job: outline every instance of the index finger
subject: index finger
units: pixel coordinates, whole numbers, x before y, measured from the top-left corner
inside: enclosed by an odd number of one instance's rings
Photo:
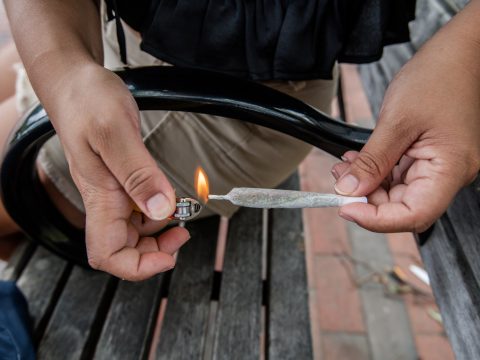
[[[372,204],[353,204],[342,207],[339,212],[340,216],[352,221],[369,230],[379,232],[398,232],[402,231],[423,232],[437,220],[447,208],[460,186],[452,177],[444,176],[442,171],[438,171],[429,160],[417,160],[410,169],[406,178],[402,195],[390,196],[389,200],[376,205]]]

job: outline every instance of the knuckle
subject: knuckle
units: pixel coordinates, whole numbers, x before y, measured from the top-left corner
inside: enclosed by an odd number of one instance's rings
[[[90,266],[92,268],[96,270],[103,270],[104,260],[98,257],[89,255],[88,258],[88,263]]]
[[[134,197],[146,195],[152,188],[148,186],[153,180],[152,174],[154,169],[150,166],[144,166],[133,170],[128,174],[123,184],[124,188],[130,196]]]
[[[382,174],[381,170],[386,162],[385,159],[386,157],[382,155],[374,155],[368,151],[364,151],[360,153],[355,162],[354,165],[358,170],[371,176],[372,177],[377,177]]]
[[[121,278],[124,280],[130,281],[132,282],[136,282],[141,281],[145,279],[144,277],[137,273],[133,273],[135,274],[126,274]]]
[[[464,161],[465,161],[465,178],[466,182],[465,185],[467,185],[473,182],[477,177],[479,173],[480,167],[480,154],[468,153],[467,154],[467,155]]]
[[[416,233],[420,233],[424,232],[430,228],[433,224],[435,221],[435,219],[425,218],[427,217],[423,217],[421,218],[416,220],[413,227],[412,232]]]
[[[108,118],[101,117],[101,118],[97,120],[94,130],[92,138],[92,144],[94,148],[99,149],[105,149],[109,147],[111,137],[114,135],[115,129],[114,122]]]

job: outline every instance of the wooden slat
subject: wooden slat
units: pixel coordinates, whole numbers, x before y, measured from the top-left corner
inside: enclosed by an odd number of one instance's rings
[[[447,215],[453,228],[459,246],[462,248],[465,255],[465,259],[472,270],[477,284],[480,284],[480,194],[480,176],[471,185],[463,189],[458,194],[447,211]]]
[[[478,340],[480,335],[480,291],[471,268],[464,260],[465,256],[455,237],[444,228],[444,221],[437,221],[428,241],[421,248],[421,255],[429,275],[434,294],[442,315],[444,325],[457,360],[463,360],[476,359],[480,358],[480,344]]]
[[[122,359],[127,353],[129,358],[136,359],[145,359],[148,355],[150,348],[151,339],[160,304],[160,292],[164,275],[160,274],[148,280],[136,283],[124,281],[120,282],[110,307],[100,339],[96,347],[94,359]]]
[[[35,333],[36,340],[42,331],[55,304],[59,294],[64,284],[64,280],[68,273],[69,269],[66,261],[53,254],[41,246],[37,248],[17,282],[18,286],[25,296],[29,305],[29,309],[33,322],[33,326]]]
[[[105,296],[115,279],[104,273],[78,267],[74,268],[60,297],[38,348],[38,359],[65,359],[68,353],[68,359],[82,359],[91,354],[90,343],[93,337],[98,336],[101,324],[95,322],[97,317],[104,318],[101,313],[105,311]]]
[[[18,247],[13,254],[9,260],[7,265],[0,274],[0,280],[11,281],[16,281],[19,277],[21,273],[30,259],[35,249],[36,245],[29,241],[25,239]]]
[[[301,209],[277,209],[271,212],[271,238],[269,244],[269,281],[268,328],[268,353],[270,359],[309,359],[313,358],[308,303],[308,297],[302,219]],[[298,176],[293,176],[280,188],[291,189],[298,189]]]
[[[220,294],[218,306],[214,355],[214,359],[260,359],[260,317],[262,301],[262,209],[242,208],[230,219]]]
[[[219,223],[219,217],[212,217],[189,224],[188,228],[192,237],[181,249],[178,258],[176,267],[173,272],[165,317],[156,354],[157,359],[200,359],[203,355],[212,287],[217,234]]]
[[[478,258],[480,251],[480,179],[478,178],[474,183],[460,192],[445,215],[437,222],[430,233],[421,235],[422,241],[427,240],[421,248],[421,254],[429,275],[435,297],[441,311],[446,331],[457,359],[469,359],[480,358],[480,344],[478,340],[480,336],[480,269]]]

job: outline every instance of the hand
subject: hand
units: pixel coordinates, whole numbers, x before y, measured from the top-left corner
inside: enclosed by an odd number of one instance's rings
[[[474,180],[480,168],[480,45],[465,38],[459,40],[461,25],[453,21],[442,30],[399,72],[386,93],[377,126],[371,137],[360,153],[348,152],[344,155],[344,162],[335,165],[331,171],[337,179],[335,189],[340,194],[356,196],[368,195],[369,204],[352,204],[340,208],[339,215],[369,230],[381,232],[411,231],[421,232],[427,229],[446,209],[459,189]]]
[[[172,256],[190,236],[184,228],[175,227],[157,237],[145,236],[147,232],[152,232],[164,226],[175,209],[175,192],[143,144],[140,132],[139,113],[136,103],[122,81],[113,73],[96,64],[89,64],[75,69],[60,84],[56,93],[59,97],[47,109],[64,148],[72,176],[82,196],[86,211],[86,239],[89,262],[91,266],[128,280],[141,280],[172,268],[175,262]],[[133,212],[134,203],[148,216],[147,223],[143,225],[139,213]]]

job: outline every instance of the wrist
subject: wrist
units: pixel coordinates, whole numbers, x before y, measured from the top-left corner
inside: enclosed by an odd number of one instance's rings
[[[61,98],[68,94],[68,89],[75,86],[76,79],[84,74],[94,71],[94,70],[103,67],[87,54],[76,51],[66,52],[58,49],[44,52],[35,57],[26,69],[33,87],[42,104],[50,113],[55,103],[59,102]]]

